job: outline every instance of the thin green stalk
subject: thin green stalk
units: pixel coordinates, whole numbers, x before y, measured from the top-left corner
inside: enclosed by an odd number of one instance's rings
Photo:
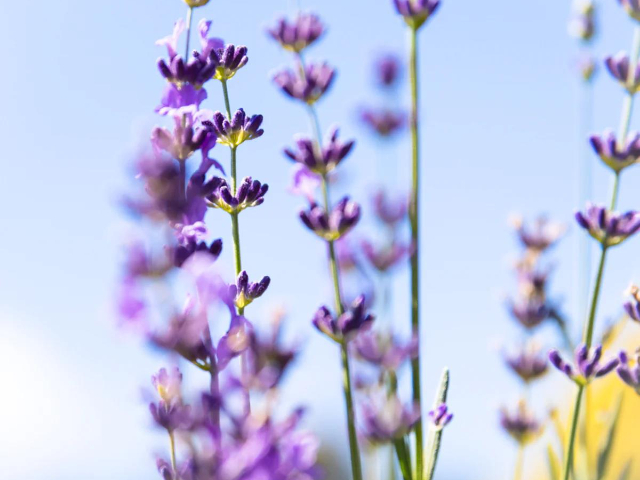
[[[168,431],[170,443],[170,454],[172,470],[175,475],[177,472],[176,451],[175,440],[174,432],[172,431]]]
[[[355,417],[351,381],[351,377],[349,359],[346,340],[341,343],[341,355],[343,379],[343,389],[346,408],[348,428],[348,432],[350,451],[352,472],[353,480],[362,480],[362,469],[357,436],[355,425]]]
[[[412,172],[411,195],[409,213],[411,229],[411,236],[413,251],[410,258],[411,280],[411,324],[413,333],[418,339],[420,334],[419,287],[420,274],[419,267],[419,252],[420,248],[419,235],[419,194],[420,190],[419,175],[419,148],[418,95],[417,40],[417,29],[410,29],[410,55],[411,115],[412,163]],[[411,362],[413,399],[422,412],[420,373],[420,350]],[[423,430],[422,419],[417,424],[415,430],[416,460],[416,479],[423,479]]]
[[[225,107],[228,119],[231,120],[231,112],[229,96],[228,91],[227,81],[228,80],[225,79],[221,80],[221,81],[223,92]]]
[[[517,453],[515,466],[514,473],[514,480],[522,480],[523,469],[524,461],[524,452],[525,448],[523,444],[519,444]]]
[[[627,138],[634,99],[634,94],[627,92],[623,104],[618,137],[618,144],[624,146]],[[640,24],[634,28],[634,34],[632,44],[632,51],[629,60],[629,68],[627,82],[629,85],[634,84],[636,68],[638,64],[638,58],[640,54]]]
[[[185,56],[184,60],[186,64],[189,58],[190,49],[189,51],[190,43],[190,35],[192,24],[193,11],[193,7],[189,7],[187,13],[187,19],[186,24],[187,22],[186,39],[186,45]]]
[[[584,388],[586,388],[580,384],[576,397],[572,419],[570,433],[566,450],[566,458],[562,480],[569,480],[573,462],[573,453],[580,411]]]
[[[589,349],[592,344],[597,306],[600,293],[604,269],[606,259],[607,247],[603,246],[602,249],[599,263],[590,307],[588,320],[585,326],[583,334],[583,344],[584,342]]]
[[[619,192],[620,178],[620,172],[616,172],[614,178],[614,180],[612,190],[612,197],[610,205],[610,209],[611,211],[615,210],[617,204]]]

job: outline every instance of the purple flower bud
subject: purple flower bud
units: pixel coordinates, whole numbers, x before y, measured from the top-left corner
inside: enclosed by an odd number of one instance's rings
[[[247,47],[229,44],[222,48],[212,49],[209,55],[209,59],[215,67],[215,73],[214,78],[221,81],[226,81],[234,77],[238,70],[239,70],[246,65],[248,61],[247,52]]]
[[[528,410],[524,402],[520,402],[517,408],[513,413],[504,408],[500,412],[500,423],[503,429],[514,439],[522,445],[527,445],[538,437],[542,432],[542,426]]]
[[[574,2],[574,8],[569,21],[568,28],[569,34],[573,37],[586,42],[593,38],[595,31],[595,7],[591,0],[584,0],[582,1]]]
[[[189,407],[183,405],[180,392],[182,379],[182,375],[179,370],[175,368],[169,371],[163,368],[157,374],[152,377],[152,382],[158,393],[160,400],[158,403],[151,403],[149,407],[154,420],[161,426],[167,430],[172,431],[177,428],[185,427],[189,422],[191,417]]]
[[[300,12],[292,22],[284,18],[278,19],[275,26],[267,30],[268,35],[279,43],[281,47],[288,51],[299,53],[312,44],[324,33],[324,26],[317,15],[309,13],[304,13]]]
[[[448,424],[449,424],[453,417],[453,414],[449,412],[448,408],[446,404],[441,404],[433,410],[428,413],[428,417],[431,424],[436,430],[440,430],[444,428]]]
[[[592,56],[588,55],[583,55],[578,59],[576,67],[582,78],[586,82],[590,82],[593,78],[595,74],[598,69],[598,65]]]
[[[343,143],[338,140],[339,129],[333,128],[329,133],[328,139],[324,143],[322,147],[319,147],[316,141],[306,137],[300,137],[296,139],[296,144],[297,150],[289,149],[284,150],[285,155],[292,160],[303,165],[311,171],[320,175],[325,175],[330,172],[349,154],[353,147],[355,141],[348,141]]]
[[[620,4],[629,16],[633,19],[640,22],[640,2],[637,0],[619,0]]]
[[[623,381],[625,383],[631,387],[640,395],[640,352],[637,351],[634,358],[630,359],[626,352],[621,351],[619,355],[619,364],[616,370],[619,376]]]
[[[523,348],[516,354],[505,354],[504,357],[505,362],[509,367],[523,382],[528,383],[541,377],[547,372],[547,359],[534,344],[530,343]]]
[[[264,197],[268,190],[268,185],[252,179],[251,177],[245,177],[238,187],[235,195],[232,194],[229,186],[226,180],[218,177],[213,177],[217,179],[212,184],[212,190],[206,197],[207,203],[210,207],[219,208],[231,214],[236,214],[247,208],[259,206],[264,202]]]
[[[528,329],[532,329],[538,326],[550,316],[552,312],[551,308],[543,299],[536,297],[527,297],[519,297],[516,301],[508,301],[508,308],[512,316],[524,327]]]
[[[608,361],[601,365],[600,361],[602,354],[602,346],[598,345],[590,351],[584,344],[578,347],[575,352],[575,367],[573,367],[566,362],[557,350],[553,350],[549,352],[549,359],[551,364],[579,385],[585,385],[595,378],[598,378],[606,375],[612,371],[618,366],[619,362],[617,358]]]
[[[403,406],[401,402],[396,396],[385,399],[381,405],[367,404],[362,407],[362,433],[367,440],[374,444],[380,444],[392,442],[397,439],[401,439],[410,432],[420,419],[420,412],[416,405],[411,405]]]
[[[575,215],[576,220],[581,227],[588,231],[588,233],[605,247],[615,246],[621,243],[640,229],[640,213],[634,211],[630,211],[623,214],[609,211],[603,206],[588,204],[585,212],[577,212]]]
[[[212,120],[206,120],[201,123],[215,134],[219,144],[226,145],[232,148],[236,148],[245,141],[259,138],[265,132],[260,127],[263,121],[262,115],[255,115],[248,117],[242,108],[236,111],[230,121],[225,115],[218,111],[213,114]]]
[[[408,26],[415,30],[419,29],[434,12],[438,7],[441,1],[437,0],[393,0],[397,12],[401,15]]]
[[[403,342],[395,336],[369,330],[365,330],[356,336],[353,342],[354,351],[360,359],[377,366],[388,371],[395,371],[406,361],[416,357],[418,350],[418,341],[416,337],[407,342]]]
[[[300,218],[307,227],[322,238],[328,241],[335,241],[348,232],[358,221],[360,217],[360,206],[345,196],[328,214],[324,209],[316,204],[311,204],[308,210],[300,211]]]
[[[640,66],[636,66],[635,70],[630,79],[630,73],[629,69],[630,65],[630,61],[628,55],[624,52],[620,52],[614,56],[609,56],[605,58],[604,62],[610,74],[632,95],[638,92],[640,88]]]
[[[363,108],[360,113],[360,118],[364,125],[368,127],[375,134],[383,138],[388,138],[401,131],[407,125],[407,116],[405,112],[393,110],[386,108],[379,109],[371,108]]]
[[[602,136],[596,135],[591,135],[590,140],[591,144],[595,151],[603,162],[609,167],[617,173],[621,171],[625,168],[636,163],[640,160],[640,132],[636,132],[630,135],[623,146],[619,145],[612,130],[607,130]]]
[[[372,198],[372,204],[376,217],[383,223],[391,227],[395,227],[400,222],[406,218],[408,211],[408,200],[406,196],[397,197],[392,199],[386,194],[384,190],[380,189],[375,192]]]
[[[357,332],[365,330],[369,328],[375,317],[366,311],[365,299],[364,295],[360,295],[354,301],[349,308],[336,318],[325,306],[320,307],[312,320],[313,325],[321,332],[328,336],[337,342],[347,342],[351,340]]]
[[[392,87],[397,81],[400,75],[401,67],[400,61],[396,55],[392,54],[387,54],[378,58],[374,66],[374,73],[378,84],[383,87]]]
[[[629,295],[632,297],[632,301],[626,302],[623,306],[625,311],[630,318],[636,322],[640,322],[640,289],[635,285],[631,285],[628,290]]]
[[[238,276],[236,284],[232,286],[232,292],[236,306],[240,309],[242,309],[264,294],[270,283],[270,278],[267,276],[263,277],[260,282],[250,282],[246,271],[242,271]]]
[[[527,224],[519,217],[512,219],[513,226],[517,234],[520,241],[524,247],[530,250],[534,253],[540,253],[546,250],[556,243],[562,236],[566,229],[565,225],[561,223],[551,221],[543,217],[536,219],[531,226]]]
[[[397,240],[393,240],[390,245],[387,245],[381,248],[376,249],[373,244],[366,240],[361,241],[361,247],[365,257],[376,270],[383,273],[388,271],[401,263],[412,254],[413,250],[411,246],[400,244]]]
[[[194,129],[193,116],[191,113],[187,113],[175,118],[175,125],[172,132],[165,128],[157,127],[153,129],[151,137],[151,142],[156,152],[166,151],[173,158],[179,161],[184,161],[192,155],[196,151],[200,149],[209,134],[207,130],[203,128]]]
[[[318,101],[330,86],[335,75],[335,70],[326,63],[318,64],[310,63],[304,68],[304,72],[297,72],[287,69],[278,72],[273,78],[274,83],[288,96],[311,105]]]

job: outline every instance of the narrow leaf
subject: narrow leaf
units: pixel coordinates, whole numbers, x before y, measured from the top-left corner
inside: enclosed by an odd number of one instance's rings
[[[547,457],[550,476],[551,480],[560,480],[561,476],[562,467],[560,461],[553,448],[551,444],[547,444]]]
[[[602,480],[607,472],[607,469],[613,448],[614,443],[622,406],[623,395],[621,394],[618,398],[615,406],[610,417],[608,426],[602,438],[604,439],[603,443],[599,450],[597,462],[597,480]]]
[[[435,470],[437,460],[440,448],[442,433],[442,429],[438,429],[431,425],[429,427],[427,439],[426,451],[422,453],[425,460],[425,480],[432,480]],[[438,390],[437,391],[433,407],[434,409],[446,402],[450,377],[449,370],[445,368],[442,375]],[[416,454],[420,455],[421,451]]]

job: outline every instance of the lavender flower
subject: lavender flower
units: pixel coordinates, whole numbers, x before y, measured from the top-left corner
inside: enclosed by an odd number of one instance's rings
[[[205,5],[210,1],[208,0],[183,0],[189,7],[194,8],[200,7]]]
[[[321,207],[313,202],[308,209],[299,213],[300,217],[304,224],[312,231],[322,238],[328,241],[334,241],[340,238],[353,228],[360,218],[360,208],[358,204],[352,201],[346,196],[328,213]]]
[[[310,13],[305,13],[299,12],[294,21],[289,21],[285,18],[278,19],[275,26],[267,30],[268,35],[279,43],[281,47],[288,51],[299,53],[314,43],[324,32],[324,26],[317,15]]]
[[[243,109],[238,109],[230,121],[225,115],[218,111],[214,113],[212,121],[202,121],[203,124],[216,134],[218,144],[226,145],[232,148],[236,148],[245,141],[255,139],[263,135],[264,130],[259,128],[263,121],[263,115],[254,115],[248,118]]]
[[[382,405],[367,404],[363,406],[362,411],[363,435],[370,442],[374,444],[382,444],[391,442],[402,438],[408,434],[420,419],[420,412],[416,405],[403,406],[400,400],[395,396],[386,399]]]
[[[520,217],[516,217],[512,219],[513,226],[522,244],[528,249],[536,253],[540,253],[546,250],[556,243],[561,238],[565,231],[565,226],[558,222],[553,222],[543,217],[538,218],[532,225],[526,225]]]
[[[631,301],[627,302],[623,305],[625,311],[630,318],[636,322],[640,322],[640,289],[635,285],[631,285],[628,290],[628,294],[633,297]]]
[[[431,425],[435,430],[441,430],[450,423],[453,417],[453,414],[449,412],[447,405],[443,403],[428,413],[428,417]]]
[[[402,342],[396,337],[389,333],[383,333],[366,330],[357,335],[352,343],[355,351],[359,358],[367,362],[377,366],[385,370],[395,372],[404,362],[413,358],[417,355],[418,349],[418,343],[416,338],[413,338],[407,342]]]
[[[576,212],[575,217],[579,225],[583,228],[604,247],[608,247],[617,245],[621,243],[640,229],[640,214],[634,211],[630,211],[623,214],[609,211],[603,206],[588,204],[586,212]]]
[[[235,195],[231,194],[231,189],[224,178],[214,177],[209,183],[208,188],[212,190],[210,194],[207,195],[206,200],[209,206],[219,208],[231,214],[236,214],[247,208],[261,205],[264,201],[264,197],[268,189],[268,185],[252,179],[251,177],[245,177],[238,187]]]
[[[523,348],[516,354],[505,354],[504,357],[505,362],[509,367],[523,382],[528,383],[541,377],[547,372],[547,359],[534,344],[530,343]]]
[[[398,57],[393,54],[386,54],[377,59],[375,63],[375,76],[378,83],[384,87],[391,87],[396,83],[400,75],[401,66]]]
[[[627,167],[636,163],[640,160],[640,132],[636,132],[628,137],[624,145],[620,146],[613,131],[607,129],[602,136],[598,135],[591,135],[590,140],[591,144],[595,151],[603,162],[616,173],[618,173]]]
[[[179,245],[174,248],[173,253],[173,262],[176,267],[181,267],[190,257],[196,253],[206,253],[210,255],[212,260],[217,259],[221,253],[222,249],[222,240],[220,239],[215,240],[209,245],[205,242],[199,234],[193,234],[190,232],[185,235],[185,230],[189,230],[194,225],[188,225],[181,228]]]
[[[618,0],[620,4],[629,16],[633,19],[640,22],[640,0]]]
[[[637,66],[630,80],[629,75],[629,71],[630,63],[629,58],[625,52],[620,52],[614,56],[610,56],[606,57],[604,62],[610,74],[631,94],[637,93],[640,88],[640,66]]]
[[[203,128],[194,129],[193,118],[192,114],[187,114],[174,118],[175,125],[172,132],[165,128],[157,127],[152,131],[151,140],[152,144],[157,151],[165,151],[169,153],[171,157],[179,161],[183,161],[190,157],[193,153],[201,148],[210,133],[207,129]],[[215,143],[215,138],[210,139]]]
[[[330,86],[335,76],[335,70],[326,63],[318,64],[311,63],[305,66],[304,71],[298,73],[288,69],[278,72],[273,78],[274,83],[286,94],[290,97],[301,101],[311,106],[320,99]]]
[[[539,325],[549,317],[552,311],[545,301],[539,298],[533,297],[525,297],[517,300],[518,301],[508,301],[508,307],[513,317],[524,327],[528,329],[533,329]]]
[[[570,19],[568,27],[569,33],[573,37],[583,41],[588,41],[593,37],[595,30],[595,6],[591,0],[579,0],[574,2],[573,13]]]
[[[393,0],[396,9],[399,14],[403,16],[404,20],[409,27],[415,30],[421,27],[426,21],[436,10],[440,4],[440,0]]]
[[[383,190],[379,190],[372,196],[372,204],[376,217],[383,223],[392,228],[405,219],[408,212],[408,202],[406,197],[390,198]]]
[[[619,355],[619,364],[616,371],[619,376],[623,381],[625,383],[631,387],[640,395],[640,352],[636,352],[635,359],[631,360],[625,351],[621,351]]]
[[[363,108],[360,114],[360,117],[362,121],[372,132],[381,137],[386,138],[390,137],[403,129],[406,124],[406,114],[400,111],[396,111],[386,108],[379,109],[367,108]]]
[[[270,283],[270,278],[267,276],[263,277],[259,282],[250,282],[246,271],[242,271],[237,277],[236,284],[229,287],[229,293],[238,308],[242,309],[264,294]]]
[[[151,403],[149,407],[154,420],[161,426],[171,432],[177,428],[185,427],[190,422],[190,410],[188,406],[183,405],[180,392],[182,376],[177,367],[168,372],[163,368],[157,374],[152,377],[152,382],[157,391],[160,398],[158,403]]]
[[[582,78],[585,82],[589,82],[594,76],[598,68],[597,64],[593,57],[589,55],[582,55],[577,62],[577,69],[580,74]]]
[[[504,408],[500,412],[500,423],[503,429],[515,440],[522,445],[527,445],[537,438],[542,432],[542,426],[528,410],[524,402],[520,402],[517,408],[513,413]]]
[[[322,333],[339,343],[351,340],[355,333],[369,328],[375,317],[366,311],[365,299],[364,295],[360,295],[354,301],[349,308],[336,318],[332,314],[327,307],[323,306],[318,309],[312,321],[313,325]]]
[[[305,166],[301,164],[296,164],[293,169],[292,180],[292,185],[288,188],[289,192],[295,195],[300,195],[305,197],[309,203],[313,203],[314,201],[316,190],[320,187],[322,180],[320,176],[312,172]]]
[[[376,270],[383,273],[388,271],[402,262],[411,255],[413,248],[402,244],[394,240],[390,245],[377,249],[373,244],[366,240],[361,241],[361,247],[365,257]]]
[[[247,52],[247,47],[243,46],[235,46],[232,44],[228,44],[223,48],[213,49],[210,54],[210,58],[215,70],[214,78],[221,81],[226,81],[234,77],[238,70],[239,70],[246,65],[248,61]]]
[[[355,141],[340,142],[338,139],[339,129],[335,127],[330,130],[327,141],[324,142],[322,146],[318,146],[317,142],[307,137],[301,136],[296,139],[296,150],[288,148],[284,150],[285,155],[292,160],[303,165],[313,172],[322,176],[332,171],[349,154],[353,147]]]
[[[615,358],[607,362],[603,365],[599,365],[602,354],[602,346],[600,345],[594,348],[590,355],[588,347],[583,344],[578,347],[575,352],[575,367],[565,362],[560,354],[557,350],[551,350],[549,354],[549,358],[553,366],[561,371],[578,385],[585,385],[594,379],[604,376],[614,370],[619,365],[619,360]]]

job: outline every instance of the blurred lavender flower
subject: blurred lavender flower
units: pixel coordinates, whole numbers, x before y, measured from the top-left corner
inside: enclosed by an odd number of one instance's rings
[[[200,7],[205,5],[210,1],[208,0],[183,0],[189,7],[194,8]]]
[[[358,268],[360,264],[356,250],[356,248],[350,240],[349,237],[343,237],[335,242],[337,260],[341,272],[349,272]]]
[[[248,51],[246,46],[236,46],[232,44],[229,44],[222,48],[211,49],[210,58],[215,70],[214,78],[221,81],[225,81],[234,77],[238,70],[239,70],[246,65],[248,61],[247,52]]]
[[[618,0],[620,4],[629,16],[633,19],[640,22],[640,2],[637,0]]]
[[[340,238],[356,225],[360,217],[360,206],[346,197],[345,197],[337,203],[332,210],[328,213],[320,206],[314,203],[311,204],[308,210],[301,211],[299,215],[304,224],[312,231],[322,238],[328,241],[334,241]]]
[[[336,318],[332,314],[327,307],[323,306],[318,309],[312,321],[313,325],[320,331],[335,341],[340,343],[351,340],[356,332],[365,330],[369,328],[375,317],[366,311],[365,299],[364,295],[360,295],[354,301],[349,308]]]
[[[263,135],[264,130],[259,128],[263,121],[263,115],[255,115],[248,117],[242,108],[235,112],[235,113],[230,121],[225,115],[218,111],[214,113],[211,121],[206,120],[201,123],[214,132],[217,138],[217,143],[235,148],[247,140],[258,138]]]
[[[512,316],[524,327],[528,329],[533,329],[539,325],[551,315],[552,310],[545,301],[535,297],[525,297],[523,298],[518,298],[515,302],[511,300],[508,301],[508,307]]]
[[[406,114],[401,111],[397,111],[386,108],[378,109],[368,107],[362,109],[360,113],[360,118],[365,126],[366,126],[374,133],[383,138],[387,138],[392,136],[402,130],[406,125]]]
[[[187,114],[179,117],[174,117],[175,126],[172,132],[165,128],[157,127],[153,129],[151,137],[152,146],[158,151],[162,150],[168,152],[176,160],[183,161],[190,157],[193,153],[201,148],[210,133],[207,129],[203,128],[194,129],[193,114]],[[211,140],[215,143],[215,138]]]
[[[211,181],[209,187],[212,191],[206,197],[207,204],[212,207],[217,207],[231,214],[235,214],[247,208],[261,205],[264,201],[264,196],[268,190],[268,185],[252,179],[251,177],[245,177],[238,187],[235,195],[231,194],[231,189],[224,178],[214,177]]]
[[[610,74],[631,94],[637,93],[640,88],[640,66],[637,66],[631,79],[629,79],[629,68],[630,64],[628,55],[624,52],[620,52],[614,56],[610,56],[606,57],[604,62]]]
[[[165,89],[161,98],[160,105],[157,106],[155,110],[157,114],[164,116],[181,117],[186,114],[190,114],[194,115],[199,109],[201,104],[207,97],[207,92],[203,89],[197,89],[188,83],[180,88],[170,83]]]
[[[558,350],[551,350],[549,353],[549,359],[553,366],[562,372],[571,379],[578,385],[585,385],[595,378],[598,378],[606,375],[612,371],[618,366],[619,362],[617,358],[607,361],[604,365],[600,365],[600,361],[602,354],[602,346],[599,345],[592,349],[591,355],[586,345],[582,344],[575,351],[575,367],[564,361]]]
[[[619,364],[616,371],[619,376],[625,383],[631,387],[640,395],[640,352],[637,351],[634,360],[630,359],[626,352],[621,351],[619,355]]]
[[[301,52],[316,41],[323,34],[325,29],[319,17],[316,14],[299,12],[293,21],[289,21],[285,18],[278,19],[275,26],[267,30],[268,35],[279,43],[285,50],[297,53]]]
[[[365,330],[356,336],[352,344],[355,352],[359,358],[384,370],[395,372],[405,361],[415,358],[418,351],[418,343],[416,337],[405,343],[390,333],[375,332],[370,330]]]
[[[229,295],[234,299],[236,306],[240,309],[242,309],[264,294],[270,283],[270,277],[266,276],[259,282],[250,282],[246,271],[242,271],[237,277],[236,284],[229,287]]]
[[[515,354],[505,354],[504,357],[505,362],[509,367],[523,382],[528,383],[541,377],[547,372],[547,358],[533,342],[529,342]]]
[[[194,231],[194,226],[202,225],[204,228],[204,223],[200,222],[196,222],[196,224],[183,226],[181,225],[176,226],[176,230],[179,230],[178,237],[179,244],[173,250],[173,262],[176,267],[181,267],[191,256],[197,252],[211,254],[211,260],[217,259],[222,251],[222,239],[214,240],[209,246],[203,239],[206,233],[206,227],[203,231]]]
[[[400,61],[396,55],[392,54],[386,54],[379,57],[375,63],[374,68],[374,72],[377,83],[384,87],[391,87],[398,81],[401,71],[401,66]]]
[[[273,78],[274,83],[286,94],[290,97],[312,105],[320,99],[330,86],[335,76],[335,70],[326,63],[319,64],[311,63],[306,65],[303,72],[295,72],[289,69],[282,70],[276,74]]]
[[[636,132],[632,134],[627,138],[624,146],[620,146],[616,140],[616,136],[612,130],[606,130],[602,136],[598,135],[591,135],[590,140],[591,144],[595,151],[603,162],[615,172],[620,172],[625,168],[636,163],[640,160],[640,132]]]
[[[305,166],[301,164],[296,164],[293,169],[292,184],[289,188],[289,192],[295,195],[302,195],[307,199],[309,203],[313,203],[315,198],[315,193],[321,184],[321,179],[319,175],[313,173]]]
[[[422,26],[426,21],[436,10],[440,4],[440,0],[393,0],[397,12],[401,15],[408,26],[413,29],[416,30]]]
[[[158,403],[151,403],[149,407],[154,420],[161,426],[167,430],[172,431],[178,428],[186,427],[191,419],[190,408],[182,404],[181,391],[182,374],[176,367],[169,372],[163,368],[157,374],[152,377],[152,382],[157,391],[160,398]]]
[[[500,412],[500,423],[503,429],[514,439],[521,445],[526,445],[535,440],[542,432],[542,426],[528,410],[524,402],[519,402],[517,409],[513,413],[504,408]]]
[[[320,175],[325,175],[330,172],[349,154],[353,147],[354,141],[348,141],[343,143],[338,140],[339,129],[335,127],[330,130],[327,140],[323,144],[321,148],[316,141],[301,135],[296,140],[296,144],[297,150],[287,148],[283,151],[288,158],[305,166],[311,171]]]
[[[433,410],[428,413],[428,417],[431,424],[436,430],[440,430],[450,423],[453,418],[453,413],[450,413],[446,404],[441,404]]]
[[[374,444],[379,444],[388,443],[406,436],[420,419],[420,411],[416,405],[403,406],[401,402],[395,395],[385,399],[381,405],[374,405],[373,403],[365,404],[362,408],[362,432],[365,438],[370,442]]]
[[[546,250],[556,243],[562,236],[567,228],[563,224],[558,222],[553,222],[543,217],[538,218],[531,226],[524,223],[521,217],[514,217],[511,221],[520,241],[527,249],[538,254]]]
[[[569,21],[568,28],[569,34],[573,37],[586,42],[590,40],[594,36],[595,28],[595,6],[591,0],[574,0],[572,9],[573,11]]]
[[[401,263],[411,255],[413,247],[402,244],[395,240],[390,245],[380,248],[376,248],[370,241],[364,240],[360,244],[365,257],[376,270],[383,273],[388,271]]]
[[[407,217],[408,209],[408,199],[404,196],[392,199],[381,189],[374,193],[372,200],[372,204],[376,217],[383,223],[393,228]]]
[[[621,243],[640,229],[640,213],[634,211],[630,211],[623,214],[609,211],[603,206],[588,204],[585,212],[576,212],[575,217],[579,225],[586,230],[595,239],[605,247],[615,246]]]
[[[631,301],[625,303],[623,307],[628,316],[633,320],[640,323],[640,291],[639,287],[635,285],[631,285],[629,288],[627,293],[632,297]]]
[[[582,55],[577,62],[577,68],[582,78],[586,82],[591,81],[598,69],[598,65],[593,57],[589,55]]]

